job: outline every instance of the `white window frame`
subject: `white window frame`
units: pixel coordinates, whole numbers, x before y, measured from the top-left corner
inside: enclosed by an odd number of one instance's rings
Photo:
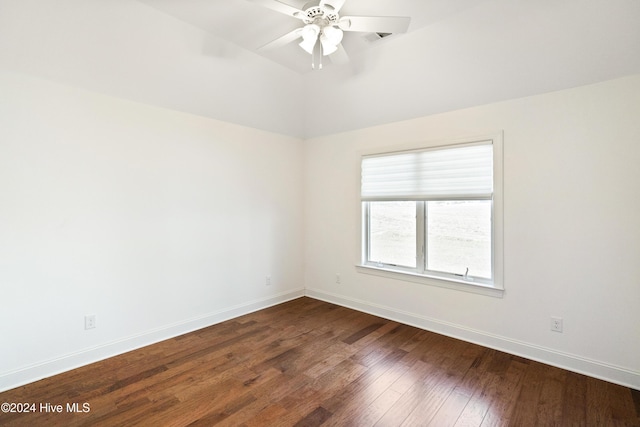
[[[368,202],[359,201],[359,207],[361,214],[360,260],[356,267],[358,272],[394,279],[459,290],[497,297],[502,297],[504,293],[503,269],[503,132],[489,134],[446,141],[440,141],[426,144],[398,147],[392,149],[367,152],[361,152],[362,156],[400,153],[404,151],[453,148],[456,146],[483,143],[491,143],[493,147],[493,170],[492,219],[492,280],[468,277],[445,273],[441,274],[430,271],[423,271],[426,261],[423,247],[426,245],[424,228],[426,221],[417,221],[417,265],[416,269],[386,264],[381,264],[368,260],[369,243]],[[424,217],[423,205],[428,202],[418,202],[417,207],[417,215]],[[487,200],[487,198],[478,198],[477,200]]]

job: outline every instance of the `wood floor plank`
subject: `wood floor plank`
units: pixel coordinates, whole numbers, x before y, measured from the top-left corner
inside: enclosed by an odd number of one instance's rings
[[[422,396],[422,401],[407,417],[402,425],[410,426],[417,425],[425,426],[430,425],[453,425],[471,397],[469,391],[460,386],[462,380],[476,359],[465,351],[469,344],[459,341],[451,341],[447,356],[436,372],[426,378],[424,383],[427,387],[427,392]],[[450,400],[450,406],[443,409],[444,403]],[[451,396],[457,388],[459,392],[455,396]],[[458,410],[454,415],[447,411]],[[466,398],[464,404],[460,406],[461,400]]]
[[[385,324],[381,322],[376,322],[371,324],[370,324],[342,340],[344,342],[347,344],[352,344],[357,341],[368,335],[374,331],[378,329]]]
[[[386,390],[379,396],[366,408],[361,408],[352,415],[345,425],[364,426],[372,426],[376,424],[397,401],[401,398],[402,394],[390,388]]]
[[[586,425],[586,376],[575,373],[568,372],[565,381],[564,394],[563,399],[562,420],[561,424],[565,425],[571,422],[580,425]]]
[[[322,425],[326,420],[332,416],[332,413],[322,407],[318,407],[295,424],[295,427],[313,427]]]
[[[451,426],[455,425],[458,419],[470,401],[472,396],[467,388],[463,387],[456,387],[447,397],[434,416],[429,421],[426,425],[438,427],[441,426]],[[425,418],[429,417],[430,414],[426,414]]]
[[[401,391],[404,389],[401,398],[373,425],[378,426],[396,426],[400,425],[406,420],[407,416],[415,410],[422,401],[424,395],[428,392],[428,387],[424,384],[430,376],[438,374],[438,368],[431,364],[417,360],[415,368],[411,373],[413,375],[405,375],[392,385],[392,390]]]
[[[640,420],[640,391],[636,390],[630,389],[630,393],[632,394],[632,399],[634,403],[636,414],[636,415]]]
[[[640,392],[381,318],[310,298],[300,298],[2,393],[0,402],[64,404],[62,414],[40,410],[33,413],[0,413],[0,426],[145,426],[149,425],[194,426],[393,426],[539,426],[640,426]],[[84,402],[90,405],[88,413],[67,411],[66,404],[79,410]]]
[[[364,373],[341,390],[323,402],[323,406],[335,414],[331,422],[337,425],[348,425],[361,408],[369,406],[383,391],[387,390],[394,381],[401,373],[395,370],[396,362],[407,354],[402,349],[397,349],[381,360],[375,366],[371,366]]]
[[[612,409],[608,404],[602,404],[609,401],[609,390],[612,386],[608,384],[593,378],[587,378],[586,399],[587,415],[587,425],[602,425],[613,424]]]
[[[491,399],[487,394],[485,390],[489,383],[493,380],[494,376],[487,373],[492,360],[492,354],[496,351],[494,350],[480,348],[460,386],[464,388],[472,395],[456,421],[454,426],[480,426],[491,404]]]
[[[517,398],[522,385],[521,380],[529,365],[516,360],[512,360],[508,363],[508,367],[504,373],[500,375],[496,375],[493,382],[489,385],[488,392],[491,397],[491,403],[481,425],[482,427],[489,426],[493,426],[510,425],[510,421],[513,416],[513,410],[517,402]]]
[[[544,384],[544,378],[546,369],[545,365],[535,362],[530,362],[522,380],[522,384],[514,410],[514,414],[512,418],[513,425],[532,426],[536,424],[538,403],[541,398],[542,389]]]
[[[400,362],[411,356],[402,349],[397,349],[378,365],[371,367],[367,373],[359,378],[328,401],[323,404],[334,412],[334,417],[329,421],[328,426],[340,426],[351,425],[355,426],[366,425],[372,425],[380,419],[403,394],[392,389],[393,384],[410,369],[410,364]]]
[[[553,425],[560,422],[558,420],[562,419],[563,401],[564,388],[566,385],[566,371],[557,368],[549,367],[546,371],[542,388],[536,411],[537,413],[537,424],[542,425]]]
[[[611,407],[611,414],[614,421],[620,425],[629,426],[640,425],[637,415],[635,412],[635,406],[633,400],[626,397],[630,394],[628,388],[620,386],[614,386],[610,387],[609,396],[609,403]]]

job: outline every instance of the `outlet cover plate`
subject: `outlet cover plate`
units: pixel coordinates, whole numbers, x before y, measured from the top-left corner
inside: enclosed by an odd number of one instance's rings
[[[559,317],[551,317],[550,328],[551,331],[563,333],[563,319]]]
[[[96,316],[94,315],[86,315],[85,318],[85,328],[86,330],[95,328],[96,326]]]

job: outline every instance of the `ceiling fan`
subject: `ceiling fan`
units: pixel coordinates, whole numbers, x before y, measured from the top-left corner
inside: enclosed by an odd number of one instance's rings
[[[282,2],[278,0],[248,0],[254,3],[295,18],[301,20],[304,25],[280,37],[265,45],[260,49],[269,49],[278,48],[302,38],[299,46],[312,56],[312,69],[322,69],[322,56],[329,56],[333,63],[342,64],[348,61],[348,56],[341,43],[344,35],[343,31],[375,33],[387,35],[395,33],[405,33],[408,29],[411,18],[391,16],[382,17],[360,16],[340,16],[339,13],[346,0],[314,0],[307,4],[301,9]]]

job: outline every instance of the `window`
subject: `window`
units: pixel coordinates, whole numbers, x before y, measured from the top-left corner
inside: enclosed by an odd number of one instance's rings
[[[361,197],[363,220],[362,258],[361,271],[391,273],[394,277],[469,290],[481,288],[501,290],[502,248],[501,182],[502,158],[501,137],[493,137],[431,148],[362,156],[362,176]]]

